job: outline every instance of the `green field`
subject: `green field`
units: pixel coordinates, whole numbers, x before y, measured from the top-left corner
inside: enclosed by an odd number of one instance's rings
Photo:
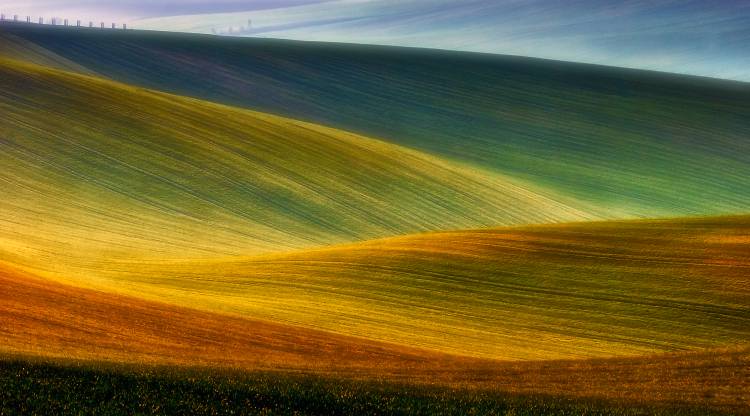
[[[540,195],[519,181],[465,167],[425,153],[336,130],[283,118],[169,95],[8,60],[0,62],[0,107],[5,115],[0,131],[3,135],[0,181],[11,190],[0,203],[2,258],[29,265],[23,259],[62,267],[84,260],[166,258],[248,254],[353,241],[429,230],[587,219],[592,215]],[[66,245],[72,250],[57,250]]]
[[[722,214],[744,212],[750,204],[750,107],[750,87],[745,83],[525,58],[404,48],[345,45],[133,31],[92,31],[17,25],[7,30],[28,42],[111,79],[183,95],[289,116],[383,139],[531,182],[553,192],[553,199],[562,194],[599,207],[597,214],[608,218]]]
[[[0,414],[355,414],[637,415],[750,414],[750,87],[744,83],[526,58],[400,48],[230,38],[153,32],[94,30],[0,22]]]
[[[9,360],[0,362],[0,414],[13,414],[18,411],[28,414],[51,413],[113,415],[138,414],[267,415],[339,415],[362,414],[397,415],[469,415],[528,416],[540,414],[610,416],[656,415],[660,416],[719,415],[721,411],[675,405],[658,406],[638,405],[634,406],[600,399],[572,399],[535,394],[496,393],[372,381],[354,381],[344,378],[331,378],[279,373],[258,373],[251,375],[235,372],[207,372],[203,370],[167,370],[151,368],[115,368],[74,365],[60,365]]]

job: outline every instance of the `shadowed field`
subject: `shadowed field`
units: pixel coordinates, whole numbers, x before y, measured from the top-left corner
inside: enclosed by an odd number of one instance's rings
[[[566,371],[535,379],[539,372],[516,369],[505,371],[507,375],[498,389],[452,388],[444,386],[318,376],[290,373],[249,373],[163,368],[52,364],[36,361],[0,360],[0,412],[102,414],[271,414],[333,414],[430,415],[434,414],[455,415],[477,414],[486,415],[678,415],[749,414],[747,390],[748,353],[733,353],[652,360],[648,363],[623,362],[618,366],[593,366],[590,372],[580,371],[580,367],[560,367]],[[554,393],[514,392],[511,387],[530,381],[539,389]],[[630,384],[613,381],[628,379]],[[574,394],[561,394],[561,389]]]
[[[598,207],[597,215],[609,218],[720,214],[744,212],[750,204],[750,105],[749,84],[641,71],[514,57],[388,47],[248,39],[140,31],[95,31],[5,24],[3,30],[109,78],[136,85],[292,117],[376,137],[533,183],[556,199],[560,194]]]
[[[94,74],[82,66],[20,37],[4,31],[0,31],[0,56],[11,59],[19,60],[34,64],[90,75]]]

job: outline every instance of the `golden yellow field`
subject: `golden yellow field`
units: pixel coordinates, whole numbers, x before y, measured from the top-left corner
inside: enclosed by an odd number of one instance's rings
[[[314,329],[462,355],[507,360],[583,358],[647,354],[745,344],[750,338],[750,251],[747,243],[737,240],[750,233],[750,217],[725,217],[718,218],[573,224],[420,234],[334,247],[279,254],[186,261],[104,261],[83,280],[73,275],[55,276],[72,284],[85,283],[102,290],[114,291],[193,308],[286,323]]]
[[[627,201],[604,197],[633,172],[624,172],[606,193],[593,186],[586,197],[551,180],[509,175],[478,163],[322,125],[115,82],[17,36],[0,31],[0,351],[5,361],[74,363],[142,369],[158,368],[233,371],[254,375],[268,372],[429,388],[436,386],[459,400],[489,394],[593,400],[658,409],[750,413],[750,214],[735,209],[744,196],[719,202],[737,215],[634,219],[632,213],[669,212],[671,202]],[[0,384],[19,379],[0,372]],[[691,194],[696,206],[710,203]]]
[[[541,394],[572,398],[595,398],[621,403],[639,403],[653,406],[686,405],[743,412],[748,411],[748,390],[750,386],[750,351],[747,346],[713,349],[704,351],[619,358],[510,362],[478,359],[365,340],[268,322],[211,313],[58,284],[3,266],[0,270],[0,281],[4,289],[0,294],[0,332],[3,336],[3,352],[6,356],[56,360],[63,363],[84,360],[135,365],[164,365],[252,371],[283,370],[367,380],[372,379],[521,394]]]

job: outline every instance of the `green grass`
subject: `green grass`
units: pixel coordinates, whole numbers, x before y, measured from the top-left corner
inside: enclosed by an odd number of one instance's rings
[[[373,381],[356,381],[288,373],[241,373],[161,368],[96,367],[91,365],[60,365],[37,362],[2,360],[0,364],[0,415],[22,414],[31,415],[66,414],[126,415],[143,414],[245,415],[435,415],[610,415],[614,416],[639,415],[707,415],[720,413],[701,408],[686,408],[681,406],[635,405],[589,399],[570,399],[540,395],[525,395],[432,387]]]
[[[4,24],[2,29],[107,77],[132,84],[293,117],[369,135],[528,181],[548,190],[556,198],[563,196],[596,206],[598,214],[609,218],[720,214],[746,212],[750,202],[750,88],[749,84],[624,69],[513,57],[386,47],[376,47],[134,31],[95,31]]]
[[[428,230],[591,218],[589,214],[556,202],[499,175],[471,170],[421,152],[337,130],[274,116],[159,93],[9,60],[0,62],[0,135],[0,181],[5,191],[0,206],[0,259],[60,274],[98,268],[97,263],[114,259],[189,258],[258,253],[354,241]]]

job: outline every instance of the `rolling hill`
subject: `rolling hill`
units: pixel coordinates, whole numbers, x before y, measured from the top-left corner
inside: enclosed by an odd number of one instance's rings
[[[502,360],[543,360],[642,355],[662,352],[694,350],[747,344],[750,338],[750,217],[742,217],[574,224],[429,233],[296,252],[232,258],[182,261],[101,260],[98,270],[87,271],[90,276],[98,276],[98,288],[204,310],[262,319],[345,335],[439,351],[452,354]]]
[[[126,405],[136,396],[144,403],[203,406],[201,412],[239,400],[254,413],[308,411],[312,413],[393,412],[457,413],[540,412],[630,414],[662,412],[749,411],[747,396],[750,330],[750,94],[748,84],[533,59],[452,52],[129,31],[96,30],[0,23],[0,400],[39,413],[97,405],[80,399],[80,385]]]
[[[372,371],[376,366],[383,375],[399,369],[426,367],[456,367],[472,361],[407,347],[374,342],[262,321],[237,318],[171,306],[160,302],[150,302],[134,297],[121,296],[59,284],[7,266],[0,263],[0,282],[4,290],[0,294],[0,333],[3,339],[2,353],[63,360],[80,360],[148,365],[212,366],[258,370],[304,370],[321,372],[354,371],[358,368]]]
[[[392,144],[302,122],[144,90],[107,81],[13,61],[0,61],[0,96],[2,147],[0,180],[7,191],[0,204],[0,250],[3,259],[42,270],[62,272],[68,267],[97,268],[96,263],[110,259],[187,258],[258,253],[353,241],[430,230],[592,218],[590,214],[540,195],[519,181],[483,172]]]
[[[379,138],[529,182],[552,192],[552,199],[562,194],[597,207],[599,216],[610,218],[724,214],[742,212],[750,205],[750,148],[750,107],[750,87],[744,83],[516,57],[401,48],[233,38],[156,32],[83,30],[5,24],[2,30],[111,79],[159,90],[292,117]]]
[[[424,234],[302,252],[241,259],[162,264],[108,264],[110,274],[117,273],[120,287],[127,281],[136,283],[135,297],[113,294],[115,283],[104,292],[59,284],[4,264],[0,268],[0,336],[0,379],[5,403],[29,406],[87,405],[61,393],[79,385],[103,394],[116,384],[118,397],[142,397],[121,402],[125,407],[152,400],[169,406],[204,397],[199,403],[224,406],[251,392],[247,402],[235,404],[245,409],[267,399],[267,406],[327,406],[328,411],[354,405],[355,398],[368,397],[365,408],[374,413],[405,399],[403,412],[414,412],[415,401],[427,400],[426,409],[447,409],[444,400],[460,400],[457,415],[487,401],[485,412],[510,405],[526,412],[630,414],[642,407],[649,414],[709,414],[714,412],[748,413],[748,283],[750,218],[744,217],[578,224]],[[411,346],[431,342],[434,347],[471,354],[478,352],[522,361],[492,360],[447,354]],[[400,342],[388,343],[341,335],[353,327]],[[302,326],[235,316],[253,310],[247,315],[295,318]],[[217,313],[170,305],[162,302],[193,302],[194,307],[219,311],[228,306],[235,314]],[[271,386],[279,391],[262,400],[257,386]],[[328,324],[328,332],[308,328],[310,322]],[[698,351],[658,354],[654,351],[693,349]],[[551,360],[565,355],[579,359]]]
[[[187,7],[166,15],[136,19],[130,26],[140,29],[225,35],[232,28],[232,35],[330,42],[343,41],[361,44],[397,45],[527,56],[683,73],[750,81],[750,58],[747,47],[750,42],[750,9],[743,3],[708,3],[702,0],[685,0],[678,2],[659,0],[646,3],[635,1],[620,2],[616,5],[595,0],[578,0],[571,2],[551,3],[545,0],[528,0],[522,3],[503,0],[442,0],[420,1],[373,0],[365,2],[330,0],[305,5],[277,3],[270,10],[228,10],[219,4],[208,10]]]
[[[421,232],[597,218],[582,202],[575,208],[541,195],[551,192],[498,174],[384,142],[313,124],[137,88],[91,77],[4,59],[0,65],[0,107],[3,111],[2,181],[10,191],[0,203],[0,259],[15,267],[64,282],[215,312],[221,312],[456,354],[498,359],[586,358],[715,347],[747,341],[747,218],[563,225],[546,228],[492,229],[425,234],[332,247],[336,245]]]

